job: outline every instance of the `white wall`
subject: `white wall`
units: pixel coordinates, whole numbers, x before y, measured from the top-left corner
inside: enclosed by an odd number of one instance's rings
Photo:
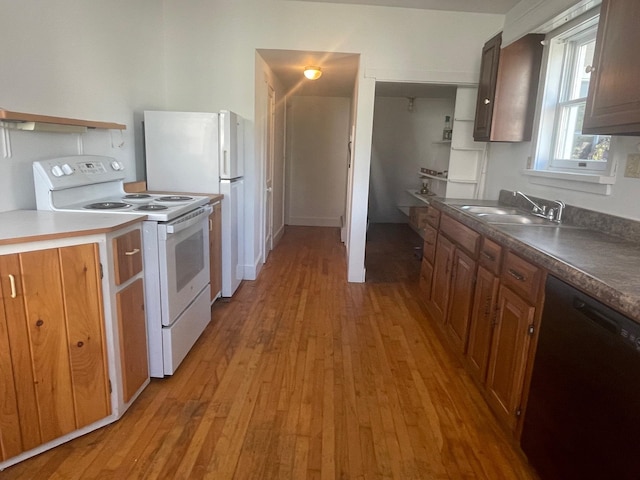
[[[290,149],[288,153],[286,186],[287,192],[287,224],[294,225],[323,226],[341,226],[341,217],[344,213],[346,188],[349,132],[349,119],[351,102],[349,98],[337,97],[294,96],[289,98],[288,121],[288,131]]]
[[[464,81],[472,83],[478,79],[481,44],[501,28],[504,16],[313,2],[293,2],[282,0],[203,0],[196,2],[164,0],[167,55],[166,69],[168,108],[209,110],[232,109],[248,119],[248,127],[254,122],[255,50],[261,48],[361,53],[361,80],[366,77],[387,80],[421,81],[441,83]],[[355,256],[348,269],[359,268],[363,271],[350,278],[364,278],[364,250],[370,150],[371,144],[363,141],[370,133],[356,138],[354,168],[354,188],[363,190],[354,191],[353,220],[359,226],[350,230],[350,254]],[[247,161],[246,186],[253,194],[247,206],[247,219],[254,222],[244,230],[253,243],[247,246],[244,257],[255,264],[261,263],[260,212],[263,195],[259,180],[262,171],[256,157]],[[359,108],[372,109],[374,88],[364,88],[360,93],[365,95]],[[246,143],[246,152],[256,152],[255,140],[249,127]],[[359,119],[367,118],[367,114],[359,114]]]
[[[133,2],[106,0],[76,1],[0,0],[0,27],[2,32],[0,81],[1,107],[12,110],[122,123],[127,124],[123,147],[112,148],[109,132],[96,132],[100,139],[88,138],[86,146],[72,137],[55,137],[62,145],[41,153],[97,153],[115,156],[125,162],[128,180],[143,179],[141,122],[143,109],[170,109],[212,111],[229,108],[247,119],[245,145],[248,156],[245,182],[248,192],[245,259],[252,265],[261,263],[262,200],[261,167],[256,161],[255,122],[255,50],[259,48],[349,52],[362,54],[357,117],[367,123],[356,137],[354,155],[353,227],[349,232],[350,253],[349,268],[363,270],[350,278],[364,278],[364,252],[370,149],[370,131],[374,89],[369,79],[444,83],[461,79],[472,84],[478,75],[481,44],[501,28],[503,16],[367,6],[279,0],[204,0],[187,2],[178,0],[137,0]],[[0,167],[3,195],[0,210],[34,207],[29,171],[33,153],[14,148],[10,159],[3,158]]]
[[[0,108],[22,112],[121,123],[128,126],[122,135],[117,131],[93,131],[84,135],[20,132],[0,129],[0,171],[0,211],[35,207],[31,166],[32,160],[67,154],[101,154],[115,157],[125,162],[127,181],[142,178],[142,144],[140,132],[141,111],[145,108],[162,106],[164,97],[162,33],[160,29],[162,14],[161,5],[155,0],[139,0],[132,2],[101,0],[86,2],[59,0],[52,2],[33,0],[0,0],[0,29],[3,39],[0,43]]]
[[[617,162],[616,182],[612,187],[612,195],[605,195],[589,193],[535,184],[530,182],[531,177],[521,174],[527,163],[527,157],[532,156],[532,147],[530,142],[519,144],[490,144],[486,184],[486,199],[497,199],[500,189],[519,190],[542,198],[562,200],[567,204],[637,220],[640,220],[640,212],[638,208],[640,201],[640,179],[624,177],[627,155],[639,153],[640,137],[613,137],[611,154]]]
[[[369,202],[369,221],[376,223],[407,223],[407,216],[398,210],[397,205],[411,205],[417,203],[405,191],[410,189],[418,192],[423,184],[417,174],[421,167],[441,170],[447,168],[450,145],[434,143],[442,140],[442,132],[446,115],[450,116],[453,122],[455,99],[415,98],[413,110],[408,111],[408,98],[375,97]]]

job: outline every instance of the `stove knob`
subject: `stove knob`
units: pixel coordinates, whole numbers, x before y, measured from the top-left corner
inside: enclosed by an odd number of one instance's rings
[[[111,165],[112,169],[117,171],[122,170],[124,169],[124,165],[120,162],[116,160],[111,161]]]
[[[68,164],[63,164],[61,168],[64,174],[66,175],[70,175],[74,173],[73,168]]]
[[[51,168],[51,173],[56,177],[60,177],[64,175],[64,173],[61,167],[57,165],[56,165]]]

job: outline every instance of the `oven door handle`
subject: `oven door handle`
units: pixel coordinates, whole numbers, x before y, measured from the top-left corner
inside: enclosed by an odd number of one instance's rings
[[[208,216],[213,210],[210,205],[206,205],[195,212],[186,215],[184,218],[166,226],[166,230],[167,234],[174,234],[189,228],[192,226],[201,222],[203,216]]]

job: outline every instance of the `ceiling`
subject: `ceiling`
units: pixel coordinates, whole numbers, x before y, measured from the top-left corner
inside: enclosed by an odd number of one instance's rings
[[[360,55],[351,53],[300,51],[290,50],[258,49],[258,52],[276,75],[288,93],[292,95],[352,97],[359,66]],[[347,4],[363,4],[377,6],[385,6],[498,14],[504,14],[520,0],[293,0],[297,1],[310,1]],[[423,84],[395,83],[377,83],[375,96],[400,97],[433,98],[450,97],[455,90],[450,86]],[[322,67],[323,75],[317,80],[311,81],[304,78],[302,73],[306,65],[316,65]]]
[[[467,12],[498,14],[506,14],[520,0],[296,0],[299,1],[312,1],[329,3],[352,4],[360,4],[364,5],[396,7],[439,10]]]

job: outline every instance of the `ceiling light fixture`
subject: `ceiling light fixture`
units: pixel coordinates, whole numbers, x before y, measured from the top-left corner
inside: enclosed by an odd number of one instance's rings
[[[319,78],[322,74],[321,68],[317,66],[306,66],[304,70],[304,75],[307,79],[311,80],[315,80]]]

